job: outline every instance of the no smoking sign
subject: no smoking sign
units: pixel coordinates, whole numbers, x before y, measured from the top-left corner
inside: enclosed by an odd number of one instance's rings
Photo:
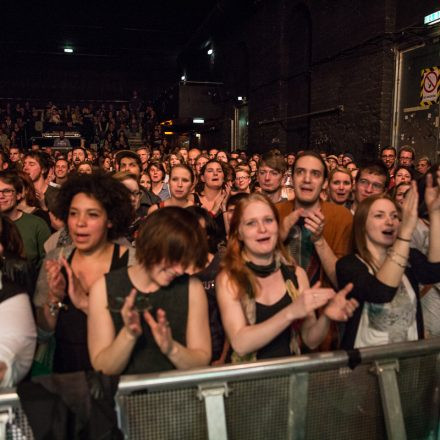
[[[421,74],[421,86],[420,97],[421,99],[420,104],[423,106],[428,106],[437,101],[439,93],[439,68],[437,67],[422,69]]]

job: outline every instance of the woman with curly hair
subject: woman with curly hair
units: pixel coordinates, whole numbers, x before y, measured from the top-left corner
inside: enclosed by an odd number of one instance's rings
[[[56,249],[48,254],[39,275],[34,301],[37,311],[37,324],[41,334],[49,335],[55,332],[56,345],[54,359],[53,372],[68,372],[91,369],[87,351],[86,318],[88,311],[88,295],[91,285],[106,272],[129,265],[130,255],[129,249],[114,242],[126,232],[132,220],[132,209],[129,190],[121,183],[106,174],[97,173],[90,175],[72,175],[61,189],[57,199],[56,214],[67,226],[73,245]]]
[[[216,283],[216,291],[224,328],[234,352],[232,356],[233,362],[288,356],[299,353],[300,349],[297,335],[299,331],[303,341],[309,348],[316,348],[328,334],[330,320],[346,321],[358,305],[355,301],[345,299],[352,287],[350,283],[337,293],[329,288],[320,288],[319,282],[310,288],[306,272],[294,262],[283,247],[279,233],[279,216],[274,204],[263,194],[251,194],[238,202],[231,220],[229,237],[226,251]],[[323,312],[320,317],[316,318],[314,311],[323,306]]]

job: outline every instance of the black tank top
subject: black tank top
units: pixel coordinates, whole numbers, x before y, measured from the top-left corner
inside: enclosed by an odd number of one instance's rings
[[[186,347],[186,334],[188,311],[189,275],[182,275],[174,280],[171,284],[156,291],[148,294],[138,293],[142,295],[148,295],[149,302],[152,307],[150,312],[155,318],[158,307],[163,309],[170,324],[173,339]],[[141,321],[143,333],[137,340],[128,364],[123,374],[140,374],[171,370],[175,368],[166,356],[162,354],[154,339],[149,326],[142,317]],[[108,297],[118,298],[114,302],[119,304],[123,303],[122,298],[126,297],[134,287],[129,277],[127,266],[116,271],[110,272],[105,276]],[[120,312],[111,312],[116,334],[124,325]]]
[[[285,330],[276,337],[268,344],[257,351],[257,359],[270,359],[280,357],[291,356],[292,354],[290,350],[291,334],[291,328],[289,325]],[[288,305],[293,302],[287,291],[286,291],[283,297],[278,301],[276,303],[269,306],[256,302],[256,323],[259,323],[269,319]],[[290,279],[292,281],[296,288],[298,288],[298,284],[296,275],[293,269],[283,264],[280,267],[284,280]]]
[[[63,302],[67,305],[67,310],[61,310],[58,316],[55,332],[56,346],[54,355],[53,372],[58,373],[62,373],[93,370],[93,368],[90,362],[87,345],[87,315],[78,309],[72,304],[67,294]],[[110,269],[113,270],[127,266],[129,254],[128,250],[120,257],[120,246],[114,243],[114,247]],[[67,261],[71,264],[75,249]],[[67,275],[63,268],[63,273],[67,281]]]

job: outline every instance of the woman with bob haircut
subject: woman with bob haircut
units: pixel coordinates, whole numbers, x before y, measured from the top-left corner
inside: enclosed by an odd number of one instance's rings
[[[402,215],[400,215],[400,208],[394,200],[380,195],[367,198],[359,205],[354,218],[354,234],[356,254],[345,256],[337,262],[336,270],[339,283],[353,282],[354,286],[350,295],[360,303],[352,318],[347,322],[341,348],[347,349],[423,339],[424,330],[418,284],[430,284],[440,281],[440,192],[439,188],[440,172],[436,172],[437,187],[433,186],[433,175],[427,176],[427,184],[425,192],[425,202],[428,209],[430,221],[430,241],[427,257],[409,245],[418,221],[418,196],[416,182],[411,182],[411,187],[402,205]]]
[[[163,164],[158,161],[150,162],[146,169],[150,176],[151,182],[151,191],[161,199],[162,201],[168,199],[170,196],[168,185],[165,183],[166,171]]]
[[[302,339],[308,347],[315,348],[323,341],[329,329],[330,320],[345,320],[351,316],[357,305],[355,301],[344,299],[353,286],[349,284],[337,293],[328,288],[321,288],[319,283],[310,288],[307,276],[304,270],[293,261],[284,248],[279,233],[279,216],[274,204],[263,194],[251,194],[238,202],[231,220],[228,244],[219,275],[216,280],[216,291],[224,328],[234,351],[232,361],[263,359],[299,354],[300,350],[296,331],[301,333]],[[313,311],[324,306],[323,312],[317,320]]]
[[[92,369],[87,351],[86,316],[88,312],[90,287],[100,277],[111,270],[127,266],[134,255],[127,247],[121,246],[114,241],[125,234],[132,220],[132,208],[130,202],[130,194],[127,188],[108,174],[99,173],[94,174],[72,175],[63,185],[57,198],[56,215],[66,224],[72,241],[72,245],[57,248],[48,254],[39,275],[34,301],[37,312],[37,323],[42,337],[47,339],[54,331],[56,343],[53,372],[69,372]]]
[[[188,269],[205,266],[207,257],[207,242],[195,216],[183,208],[175,207],[166,207],[151,214],[142,226],[136,242],[136,252],[137,264],[107,274],[99,279],[91,289],[88,320],[89,352],[94,369],[108,375],[149,373],[174,369],[186,369],[208,365],[211,355],[207,299],[201,281],[184,273]]]

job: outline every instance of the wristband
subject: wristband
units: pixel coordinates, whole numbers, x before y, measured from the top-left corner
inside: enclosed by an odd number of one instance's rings
[[[405,242],[409,242],[407,243],[411,242],[411,239],[407,239],[400,236],[396,236],[398,237],[395,239],[400,240]]]

